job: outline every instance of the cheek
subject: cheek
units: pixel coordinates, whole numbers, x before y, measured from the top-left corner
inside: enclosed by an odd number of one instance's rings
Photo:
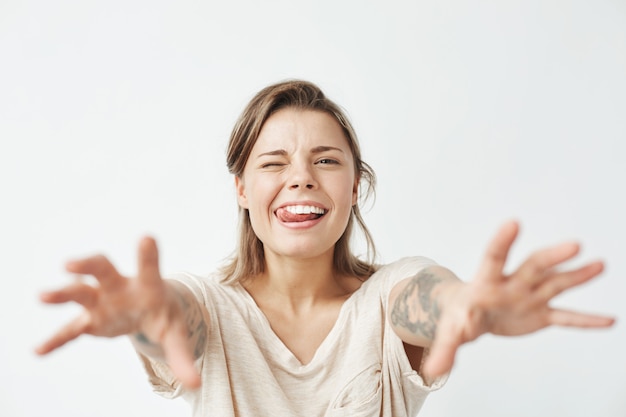
[[[347,222],[349,218],[352,213],[353,203],[353,195],[352,193],[353,187],[341,184],[337,184],[333,189],[333,195],[334,207],[336,218],[339,222]]]
[[[251,181],[248,185],[247,192],[247,197],[250,213],[256,217],[266,215],[270,210],[273,201],[276,195],[276,187],[273,181],[261,178]]]
[[[355,185],[354,179],[344,181],[336,182],[334,186],[337,194],[343,196],[341,200],[343,204],[351,206],[355,204],[356,200]]]

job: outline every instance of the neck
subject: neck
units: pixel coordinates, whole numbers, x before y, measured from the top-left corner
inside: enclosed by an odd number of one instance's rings
[[[246,285],[246,289],[255,297],[289,308],[301,310],[311,308],[316,304],[347,295],[352,291],[345,288],[341,277],[336,276],[333,266],[333,258],[334,254],[331,249],[329,252],[318,257],[305,259],[285,257],[270,252],[266,252],[265,272],[251,279]]]

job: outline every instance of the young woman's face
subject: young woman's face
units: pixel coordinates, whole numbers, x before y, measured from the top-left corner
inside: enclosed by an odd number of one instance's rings
[[[313,258],[325,255],[331,256],[335,244],[344,232],[351,213],[351,209],[357,200],[358,180],[355,173],[353,156],[342,128],[332,116],[324,112],[286,108],[275,112],[265,123],[247,161],[242,177],[236,177],[238,200],[241,207],[248,209],[253,230],[263,243],[266,256],[272,255],[296,258]]]

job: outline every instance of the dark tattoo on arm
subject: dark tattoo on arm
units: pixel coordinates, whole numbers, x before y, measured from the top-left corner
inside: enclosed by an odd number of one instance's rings
[[[185,319],[188,331],[187,337],[193,348],[193,354],[195,360],[201,357],[205,349],[207,337],[207,324],[206,324],[200,303],[186,299],[182,294],[178,293],[178,298],[185,315]]]
[[[207,341],[208,326],[203,314],[203,306],[194,299],[190,299],[193,295],[175,291],[175,296],[183,316],[184,324],[186,329],[186,335],[189,345],[193,352],[194,359],[200,358],[204,353]],[[134,342],[141,346],[141,350],[148,355],[157,358],[163,358],[164,354],[161,347],[160,343],[149,338],[142,332],[138,332],[132,335]]]
[[[437,300],[433,299],[432,294],[433,289],[443,280],[428,270],[422,270],[408,281],[407,285],[395,300],[391,314],[391,319],[393,324],[404,328],[417,336],[423,337],[433,340],[436,332],[437,322],[441,313]]]
[[[134,334],[135,340],[140,343],[146,345],[153,347],[157,346],[155,343],[148,339],[144,333],[140,332]]]

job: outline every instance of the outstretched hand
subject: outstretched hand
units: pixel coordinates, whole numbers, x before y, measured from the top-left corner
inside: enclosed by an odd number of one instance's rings
[[[36,353],[43,355],[49,353],[84,334],[107,337],[124,335],[141,334],[155,346],[159,347],[173,372],[186,387],[194,388],[200,386],[200,378],[193,365],[193,357],[187,339],[187,328],[180,300],[173,287],[161,278],[158,265],[158,251],[155,241],[151,238],[145,238],[140,242],[138,257],[138,276],[132,280],[121,275],[106,257],[99,255],[66,263],[66,271],[78,275],[78,279],[73,283],[61,289],[42,293],[39,298],[45,303],[52,304],[75,302],[85,307],[79,316],[64,326],[36,349]],[[81,275],[92,275],[97,281],[97,285],[90,285],[81,279]]]
[[[615,321],[611,318],[550,307],[552,299],[563,292],[591,280],[602,272],[604,266],[599,260],[575,269],[559,270],[560,265],[578,255],[579,245],[575,243],[565,243],[543,249],[531,254],[516,271],[509,275],[504,274],[505,263],[511,247],[517,236],[519,228],[517,223],[511,221],[501,228],[490,243],[475,279],[467,284],[458,286],[449,296],[443,308],[436,335],[429,356],[422,371],[429,376],[439,376],[451,370],[457,350],[462,344],[473,340],[485,333],[509,336],[528,334],[552,325],[585,328],[599,328],[611,326]]]

